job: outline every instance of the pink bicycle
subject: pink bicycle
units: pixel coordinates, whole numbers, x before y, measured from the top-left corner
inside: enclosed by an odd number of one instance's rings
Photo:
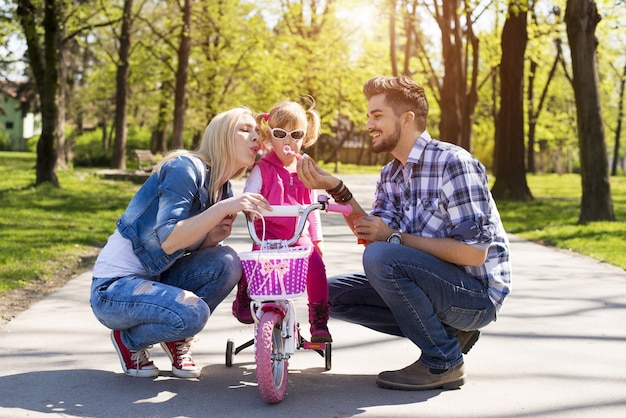
[[[320,195],[317,202],[307,206],[272,206],[273,211],[260,213],[264,216],[281,216],[300,217],[293,237],[287,240],[264,240],[258,237],[252,219],[248,218],[248,230],[253,241],[260,246],[260,250],[245,252],[239,254],[248,284],[248,291],[252,300],[250,308],[255,322],[255,335],[253,339],[235,348],[233,340],[228,339],[226,350],[226,366],[231,367],[234,356],[244,349],[254,345],[257,378],[259,390],[264,400],[269,403],[277,403],[283,400],[287,387],[289,358],[299,349],[315,350],[324,358],[326,371],[331,369],[331,343],[316,343],[306,341],[301,335],[295,309],[294,300],[306,294],[305,288],[309,254],[312,248],[308,247],[290,247],[298,240],[304,229],[307,217],[313,210],[321,210],[349,215],[352,209],[350,205],[330,204],[326,195]]]

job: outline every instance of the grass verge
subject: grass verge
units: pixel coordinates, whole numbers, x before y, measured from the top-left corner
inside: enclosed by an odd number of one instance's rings
[[[90,170],[75,170],[59,171],[58,175],[62,188],[57,188],[47,185],[33,187],[35,176],[35,153],[10,153],[0,152],[0,246],[0,295],[10,290],[23,287],[33,281],[42,280],[47,281],[66,271],[75,271],[83,267],[93,259],[112,231],[115,221],[139,186],[125,181],[106,181],[97,177]]]

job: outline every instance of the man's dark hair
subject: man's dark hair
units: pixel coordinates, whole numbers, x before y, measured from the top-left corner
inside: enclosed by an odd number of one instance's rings
[[[414,112],[419,128],[424,129],[426,125],[426,118],[429,110],[426,96],[423,88],[407,76],[402,75],[398,77],[375,76],[366,82],[363,88],[363,92],[367,100],[376,95],[385,94],[385,102],[393,109],[394,113],[398,116],[405,112],[410,111]]]

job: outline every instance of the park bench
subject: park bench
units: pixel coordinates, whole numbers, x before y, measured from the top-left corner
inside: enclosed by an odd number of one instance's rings
[[[154,154],[150,150],[134,149],[133,152],[137,160],[137,170],[150,172],[157,160]]]

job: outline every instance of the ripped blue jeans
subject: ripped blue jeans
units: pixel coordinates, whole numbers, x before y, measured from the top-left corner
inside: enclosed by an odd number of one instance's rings
[[[242,273],[241,262],[234,250],[225,246],[218,246],[196,251],[180,258],[167,270],[155,278],[134,275],[118,278],[93,278],[90,301],[93,312],[99,321],[108,328],[121,331],[122,342],[131,350],[139,350],[164,341],[175,341],[191,337],[203,329],[211,313],[221,301],[225,299],[237,283]]]
[[[462,355],[456,335],[459,330],[472,330],[481,328],[496,319],[495,307],[488,297],[486,286],[459,267],[412,248],[384,242],[374,242],[366,247],[363,256],[364,274],[347,274],[329,278],[329,301],[332,317],[365,326],[384,333],[408,338],[421,349],[420,362],[430,367],[441,369],[453,367],[463,361]]]

